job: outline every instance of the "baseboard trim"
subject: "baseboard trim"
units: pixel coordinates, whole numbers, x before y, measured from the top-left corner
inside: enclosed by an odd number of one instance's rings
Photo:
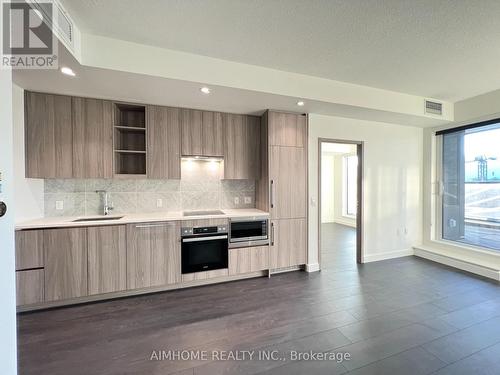
[[[457,258],[452,257],[436,253],[436,252],[426,248],[420,247],[414,247],[414,252],[416,256],[452,267],[475,274],[495,280],[500,282],[500,271],[495,269],[469,262],[461,260]]]
[[[356,228],[356,221],[351,220],[347,219],[338,218],[333,221],[334,223],[343,225],[348,226],[354,228]]]
[[[305,267],[305,271],[308,272],[316,272],[320,270],[320,268],[319,263],[313,263],[311,264],[306,264]]]
[[[383,253],[370,255],[364,255],[363,258],[363,263],[368,263],[372,262],[385,260],[402,257],[414,255],[414,251],[413,248],[409,248],[411,249],[407,249]]]

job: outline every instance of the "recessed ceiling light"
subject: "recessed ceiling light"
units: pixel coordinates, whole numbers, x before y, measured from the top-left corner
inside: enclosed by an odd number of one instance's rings
[[[76,75],[72,69],[68,67],[62,67],[61,70],[62,73],[69,76],[74,76]]]
[[[207,87],[204,87],[200,88],[200,91],[205,94],[209,94],[211,93],[211,89]]]
[[[297,104],[299,106],[304,106],[305,105],[304,101],[298,101]]]

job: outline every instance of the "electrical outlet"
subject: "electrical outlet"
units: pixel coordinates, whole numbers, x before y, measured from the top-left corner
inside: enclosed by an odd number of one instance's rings
[[[163,207],[163,200],[160,198],[156,200],[156,204],[157,208],[159,208]]]
[[[240,204],[240,200],[239,197],[235,197],[234,199],[234,203],[235,205],[239,205]]]
[[[244,203],[247,204],[251,204],[252,202],[252,198],[248,196],[245,196],[244,199]]]
[[[64,208],[64,201],[57,201],[56,200],[55,205],[56,210],[63,210]]]

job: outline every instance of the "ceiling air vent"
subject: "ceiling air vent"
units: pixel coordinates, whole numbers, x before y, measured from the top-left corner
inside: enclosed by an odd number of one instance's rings
[[[442,116],[442,103],[426,100],[425,101],[425,113],[430,114]]]
[[[73,48],[74,46],[73,23],[65,11],[59,3],[55,1],[51,2],[53,7],[53,12],[51,12],[47,1],[37,0],[31,0],[30,3],[34,9],[36,9],[41,12],[47,24],[51,27],[58,38],[70,45],[67,47]]]

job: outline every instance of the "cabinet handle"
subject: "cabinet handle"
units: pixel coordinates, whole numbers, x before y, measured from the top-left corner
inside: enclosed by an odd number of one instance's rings
[[[170,223],[165,223],[163,224],[149,224],[139,225],[135,225],[135,228],[144,228],[161,227],[165,227],[174,225],[176,224]]]
[[[271,208],[274,208],[275,204],[274,200],[275,198],[275,185],[274,180],[271,180],[270,183],[270,204]]]
[[[274,232],[275,234],[274,229],[274,223],[271,223],[271,246],[274,246],[274,237],[275,239]]]

